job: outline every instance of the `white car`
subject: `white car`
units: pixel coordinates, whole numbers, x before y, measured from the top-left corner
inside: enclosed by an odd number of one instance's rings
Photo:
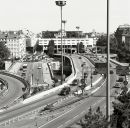
[[[38,69],[41,69],[41,67],[38,67]]]
[[[82,94],[82,90],[78,90],[74,92],[75,95],[79,95]]]

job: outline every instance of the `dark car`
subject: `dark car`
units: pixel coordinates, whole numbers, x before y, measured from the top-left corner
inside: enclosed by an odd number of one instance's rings
[[[79,58],[80,59],[82,59],[81,55]]]
[[[64,96],[68,95],[69,94],[71,90],[70,87],[64,87],[59,94],[59,95]]]
[[[53,107],[54,107],[53,104],[49,104],[47,105],[42,109],[38,112],[40,113],[38,114],[43,115],[45,111],[52,111]]]
[[[71,85],[71,86],[75,86],[79,84],[79,79],[74,79]]]

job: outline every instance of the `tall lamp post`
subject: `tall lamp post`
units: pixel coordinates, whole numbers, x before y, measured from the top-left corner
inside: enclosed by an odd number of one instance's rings
[[[62,85],[63,75],[63,51],[62,38],[62,7],[66,5],[66,1],[62,0],[63,1],[59,0],[54,2],[56,3],[56,5],[61,7],[61,83]]]
[[[77,53],[79,53],[79,31],[80,27],[78,26],[76,26],[76,28],[78,31],[78,48]]]
[[[109,0],[107,0],[107,77],[106,92],[106,118],[108,123],[108,127],[106,128],[110,128],[110,73],[109,75],[110,71],[110,64],[109,66],[110,60],[110,45],[109,47],[110,43],[109,26]]]
[[[64,25],[64,34],[65,32],[65,25],[67,21],[66,20],[62,20],[62,22]],[[65,52],[65,34],[64,36],[64,54]]]

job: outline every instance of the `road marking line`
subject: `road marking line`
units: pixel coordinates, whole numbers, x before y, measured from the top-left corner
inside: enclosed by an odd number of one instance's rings
[[[57,119],[68,113],[74,109],[76,109],[74,108],[72,109],[71,109],[65,113],[59,116],[52,120],[48,122],[43,125],[42,125],[39,127],[37,128],[42,128],[44,126]]]

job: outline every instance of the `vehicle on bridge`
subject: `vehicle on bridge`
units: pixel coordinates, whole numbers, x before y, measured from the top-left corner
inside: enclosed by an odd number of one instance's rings
[[[69,88],[71,87],[64,87],[59,94],[59,95],[64,96],[65,96],[69,94],[70,94],[71,89]]]
[[[69,85],[73,86],[77,86],[79,83],[79,79],[74,79],[72,83],[72,84]]]
[[[116,82],[116,84],[112,87],[117,88],[121,88],[122,87],[122,83],[120,82]]]
[[[43,115],[44,113],[44,112],[48,111],[52,111],[54,106],[52,105],[54,104],[49,104],[44,107],[44,108],[39,111],[39,115]]]

